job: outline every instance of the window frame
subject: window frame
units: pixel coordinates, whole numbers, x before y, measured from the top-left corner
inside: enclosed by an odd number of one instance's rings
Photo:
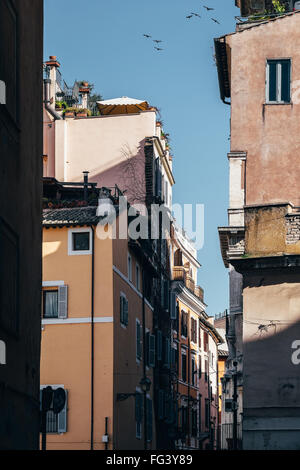
[[[265,100],[266,98],[266,104],[277,105],[275,104],[282,105],[288,105],[292,104],[292,86],[291,88],[292,80],[292,58],[286,58],[271,58],[266,59],[266,89],[265,94],[266,92]],[[289,101],[282,101],[282,62],[289,62]],[[269,67],[271,62],[276,63],[276,101],[269,100],[270,90],[270,69]]]
[[[58,319],[59,317],[59,294],[59,288],[57,287],[58,288],[44,289],[42,291],[42,297],[43,295],[42,304],[42,318],[48,320],[54,319]],[[46,301],[46,294],[50,292],[56,292],[57,294],[57,316],[45,316],[45,311],[46,311],[45,307]]]
[[[82,227],[78,228],[72,228],[68,229],[68,254],[69,256],[76,255],[91,255],[92,253],[92,231],[91,227]],[[89,250],[74,250],[73,247],[73,233],[83,233],[88,231],[89,235]]]
[[[126,296],[123,292],[120,292],[120,324],[123,328],[127,328],[129,322],[128,307],[128,300]],[[124,311],[125,310],[121,310],[121,301],[122,303],[122,308],[124,309],[124,299],[127,305],[127,323],[123,321],[124,319]]]

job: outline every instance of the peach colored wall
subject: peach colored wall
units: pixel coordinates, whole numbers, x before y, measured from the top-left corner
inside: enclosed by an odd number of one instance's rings
[[[130,251],[132,259],[132,282],[130,283],[122,278],[116,271],[114,274],[114,310],[115,314],[114,333],[114,368],[115,372],[114,389],[114,398],[119,393],[135,393],[136,387],[140,387],[139,383],[143,376],[143,366],[142,361],[136,361],[136,320],[137,318],[142,326],[142,298],[136,291],[137,287],[136,272],[135,273],[136,261],[135,255]],[[143,423],[142,426],[142,439],[136,439],[135,404],[135,397],[130,397],[125,401],[115,402],[114,426],[115,430],[115,443],[114,447],[118,449],[138,449],[142,450],[144,447],[143,434]],[[128,244],[127,240],[114,240],[113,245],[113,254],[114,264],[119,271],[127,278],[127,248]],[[120,323],[120,292],[126,295],[128,302],[128,310],[129,320],[126,329]],[[146,303],[145,308],[146,327],[152,334],[153,322],[153,312]],[[153,368],[147,368],[146,373],[152,382],[152,386],[149,394],[153,401]],[[152,443],[147,445],[154,450],[156,441],[155,431],[154,410],[153,411],[153,436]],[[142,280],[140,275],[140,286],[142,286]],[[140,270],[141,266],[139,262]]]
[[[90,409],[91,357],[91,323],[87,318],[86,323],[76,324],[67,323],[63,324],[44,324],[42,334],[41,384],[63,384],[68,391],[68,426],[67,433],[60,435],[47,435],[48,449],[90,449]],[[85,317],[91,317],[91,255],[82,255],[68,256],[68,228],[58,228],[48,230],[44,229],[43,258],[43,281],[63,281],[68,287],[68,320]],[[94,427],[95,449],[104,449],[104,445],[101,441],[105,430],[105,416],[109,417],[109,433],[111,439],[113,432],[113,321],[107,321],[102,323],[95,323],[95,378]],[[95,237],[95,319],[102,317],[113,317],[113,285],[112,262],[112,245],[111,240],[99,240]]]
[[[48,112],[47,112],[44,107],[43,112],[43,135],[44,139],[43,150],[43,155],[47,155],[48,159],[47,160],[47,170],[42,173],[44,177],[55,177],[55,156],[54,158],[55,152],[55,123],[53,119]]]
[[[283,105],[265,105],[266,60],[277,58],[292,58],[291,76],[293,93],[299,88],[300,72],[300,14],[296,14],[228,36],[226,40],[231,49],[231,151],[247,151],[246,172],[246,204],[289,201],[300,206],[299,185],[300,170],[299,165],[300,135],[299,131],[300,113],[300,106],[299,93],[294,93],[291,104]]]
[[[136,155],[143,156],[144,137],[155,135],[155,129],[156,115],[155,111],[147,111],[139,114],[93,117],[82,119],[68,119],[64,121],[56,121],[56,145],[55,149],[56,175],[57,180],[74,181],[81,181],[83,177],[82,172],[87,169],[90,173],[89,177],[93,181],[97,181],[102,186],[110,186],[115,184],[124,185],[123,180],[122,169],[116,174],[114,168]]]

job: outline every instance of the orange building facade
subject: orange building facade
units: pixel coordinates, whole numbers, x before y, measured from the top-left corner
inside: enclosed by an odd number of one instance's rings
[[[47,449],[143,449],[146,431],[148,448],[155,448],[155,432],[151,389],[144,395],[140,383],[145,373],[152,383],[151,354],[146,354],[149,363],[144,365],[144,343],[150,348],[149,336],[152,330],[152,306],[142,293],[143,279],[148,276],[141,250],[137,243],[130,249],[127,239],[98,239],[96,207],[44,209],[43,232],[43,305],[41,371],[41,388],[47,385],[63,387],[68,394],[65,409],[58,416],[48,411],[47,422]],[[144,413],[144,397],[146,401],[146,413]],[[144,416],[147,420],[145,430]]]

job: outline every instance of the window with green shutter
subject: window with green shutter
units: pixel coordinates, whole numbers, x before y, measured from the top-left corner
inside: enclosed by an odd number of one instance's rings
[[[281,60],[267,60],[266,85],[266,99],[267,103],[290,103],[291,99],[291,59],[283,59]]]
[[[120,298],[120,321],[122,325],[127,326],[128,324],[128,301],[125,296],[125,295],[121,293]]]

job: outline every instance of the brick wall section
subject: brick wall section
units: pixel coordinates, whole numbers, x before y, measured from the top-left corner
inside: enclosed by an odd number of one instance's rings
[[[286,241],[288,245],[293,244],[294,244],[300,241],[300,214],[289,216],[286,219],[287,234],[286,235]]]

